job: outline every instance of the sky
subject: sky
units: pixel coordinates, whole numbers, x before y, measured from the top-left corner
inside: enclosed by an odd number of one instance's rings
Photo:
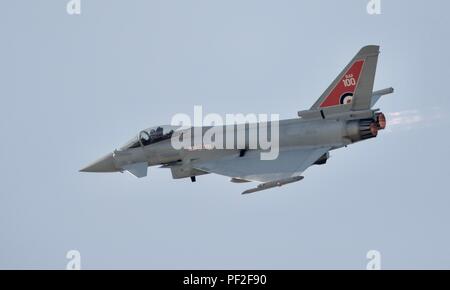
[[[81,0],[81,15],[69,15],[66,10],[68,0],[2,1],[0,23],[0,130],[0,269],[65,269],[68,262],[66,255],[71,249],[80,252],[82,269],[366,269],[367,253],[372,250],[380,252],[382,269],[450,269],[450,195],[448,187],[450,153],[448,77],[450,73],[450,1],[381,1],[381,15],[369,15],[366,10],[367,1],[283,0],[144,0]],[[247,196],[239,194],[253,185],[230,183],[227,177],[212,175],[198,176],[196,184],[187,180],[172,180],[169,169],[150,168],[148,178],[137,179],[127,174],[91,174],[77,172],[80,168],[121,146],[143,128],[169,123],[175,113],[193,114],[194,105],[202,105],[205,113],[277,113],[282,118],[296,118],[297,111],[309,108],[359,49],[369,43],[382,46],[374,88],[395,87],[395,94],[383,97],[377,105],[387,116],[389,127],[376,138],[334,151],[326,166],[314,166],[305,172],[301,182]]]

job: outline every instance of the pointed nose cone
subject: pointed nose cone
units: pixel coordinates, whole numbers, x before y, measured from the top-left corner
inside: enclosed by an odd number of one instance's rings
[[[79,171],[81,172],[114,172],[118,171],[114,163],[113,153],[111,153],[101,158],[84,168]]]

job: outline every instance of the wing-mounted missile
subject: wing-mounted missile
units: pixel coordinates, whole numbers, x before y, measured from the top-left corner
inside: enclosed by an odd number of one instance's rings
[[[257,187],[246,190],[241,194],[248,194],[256,192],[265,190],[276,187],[280,187],[287,184],[297,182],[303,179],[305,177],[301,176],[296,176],[288,178],[279,180],[277,180],[268,182],[260,184]]]

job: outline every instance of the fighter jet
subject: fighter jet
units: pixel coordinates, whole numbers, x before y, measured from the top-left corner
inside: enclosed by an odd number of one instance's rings
[[[393,93],[393,87],[373,92],[374,81],[380,46],[371,45],[362,48],[316,101],[309,110],[298,111],[298,118],[279,121],[279,150],[277,158],[263,161],[260,154],[265,150],[258,145],[251,149],[248,138],[236,148],[228,149],[199,147],[175,149],[171,142],[172,138],[183,138],[183,134],[191,134],[195,129],[194,127],[181,129],[176,126],[162,125],[140,131],[138,135],[124,145],[82,169],[81,172],[127,172],[139,178],[147,176],[148,166],[158,166],[170,169],[174,179],[189,178],[195,183],[197,176],[213,173],[229,177],[231,182],[239,183],[248,182],[260,182],[256,187],[246,190],[241,194],[247,194],[300,181],[304,178],[302,174],[309,166],[326,164],[330,156],[329,152],[355,143],[377,137],[378,133],[386,127],[386,119],[384,114],[373,107],[382,96]],[[253,130],[258,130],[259,126],[251,126],[247,124],[244,130],[250,136]],[[228,125],[224,125],[218,132],[225,132]],[[205,127],[199,130],[203,133],[212,127]]]

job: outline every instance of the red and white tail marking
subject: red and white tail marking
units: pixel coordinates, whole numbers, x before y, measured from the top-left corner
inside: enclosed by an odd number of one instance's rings
[[[320,105],[321,108],[341,105],[344,104],[350,104],[352,101],[362,70],[365,60],[356,60],[333,89],[330,93]]]

